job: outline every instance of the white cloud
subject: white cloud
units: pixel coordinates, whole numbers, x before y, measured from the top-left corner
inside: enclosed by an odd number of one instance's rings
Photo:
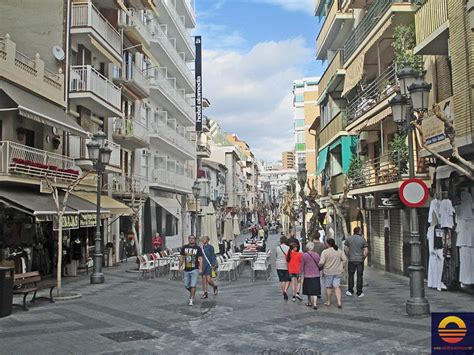
[[[314,16],[314,10],[315,4],[314,0],[258,0],[258,2],[271,4],[274,5],[279,6],[286,10],[291,11],[301,11],[309,14]]]
[[[218,48],[222,50],[225,49],[229,50],[242,48],[247,42],[242,36],[239,31],[229,29],[227,26],[210,23],[199,23],[194,31],[194,33],[201,35],[203,39],[203,49],[210,48]]]
[[[293,80],[302,78],[304,65],[312,60],[312,50],[306,47],[304,39],[298,38],[276,42],[260,42],[247,52],[243,53],[233,50],[217,50],[203,51],[203,95],[211,101],[211,107],[204,113],[220,122],[223,129],[231,133],[236,133],[241,139],[246,140],[254,151],[258,159],[277,160],[281,158],[281,151],[291,149],[293,142],[293,137],[291,133],[293,124],[292,97],[291,93]]]

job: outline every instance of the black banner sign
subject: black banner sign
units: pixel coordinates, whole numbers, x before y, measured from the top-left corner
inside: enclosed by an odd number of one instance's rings
[[[397,193],[391,194],[385,194],[378,192],[374,192],[375,198],[375,209],[401,209],[404,207]]]
[[[195,50],[196,54],[195,61],[195,82],[196,88],[195,99],[196,121],[196,132],[202,132],[202,126],[203,128],[202,121],[202,55],[201,40],[201,36],[195,36]]]

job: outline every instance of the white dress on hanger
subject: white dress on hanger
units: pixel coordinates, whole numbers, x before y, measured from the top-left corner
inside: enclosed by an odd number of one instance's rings
[[[447,199],[443,199],[440,204],[439,209],[440,219],[440,223],[441,227],[453,228],[454,224],[454,213],[455,211],[452,205],[452,204],[451,200]]]
[[[430,204],[430,208],[429,212],[428,221],[431,225],[428,229],[427,234],[429,249],[428,279],[427,284],[429,288],[435,288],[439,290],[447,288],[442,281],[442,276],[444,260],[443,249],[434,249],[434,232],[435,226],[438,222],[440,217],[439,213],[440,201],[436,199],[433,199]]]

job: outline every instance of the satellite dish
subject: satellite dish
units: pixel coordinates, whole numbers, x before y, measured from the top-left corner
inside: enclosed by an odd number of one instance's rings
[[[63,61],[65,57],[65,53],[63,49],[59,46],[55,45],[52,49],[53,56],[59,61]]]

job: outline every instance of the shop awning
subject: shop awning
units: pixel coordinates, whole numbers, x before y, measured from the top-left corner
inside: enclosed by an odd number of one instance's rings
[[[180,216],[181,206],[178,201],[174,198],[170,198],[154,196],[150,196],[150,199],[154,201],[155,203],[159,205],[175,217],[179,219],[181,218]]]
[[[65,111],[60,107],[25,91],[13,85],[3,81],[0,81],[0,91],[2,91],[16,104],[12,109],[18,109],[20,115],[27,118],[50,126],[59,128],[72,133],[78,134],[84,137],[88,135],[82,128],[80,125],[75,122],[72,116],[67,115]]]
[[[317,164],[317,175],[320,175],[325,168],[326,166],[327,158],[329,150],[329,147],[327,146],[321,150],[318,155]]]
[[[101,208],[110,212],[110,214],[116,215],[127,216],[131,215],[133,212],[131,208],[124,204],[114,199],[104,195],[101,195]],[[82,192],[74,192],[71,194],[77,197],[86,201],[96,206],[97,198],[96,193]]]
[[[346,173],[349,169],[351,161],[353,156],[356,151],[356,149],[358,138],[357,136],[343,136],[342,138],[341,136],[342,158],[342,169],[343,173]]]

